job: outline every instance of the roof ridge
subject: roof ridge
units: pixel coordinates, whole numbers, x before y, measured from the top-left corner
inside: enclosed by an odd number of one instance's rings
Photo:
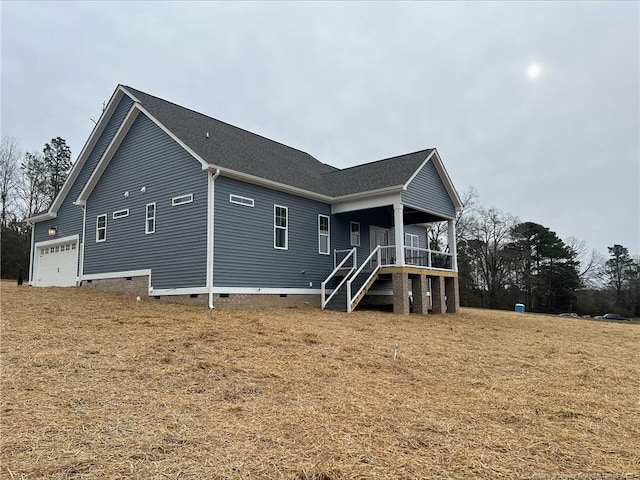
[[[163,102],[204,117],[222,124],[268,141],[285,147],[288,149],[304,154],[321,163],[333,168],[337,168],[322,162],[307,152],[285,144],[267,137],[218,119],[203,113],[176,103],[148,93],[126,85],[121,86],[134,91],[132,93],[138,92]]]

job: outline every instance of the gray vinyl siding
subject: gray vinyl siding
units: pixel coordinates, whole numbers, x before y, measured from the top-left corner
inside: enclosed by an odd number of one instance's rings
[[[79,206],[73,204],[84,187],[92,172],[126,116],[133,103],[129,97],[124,96],[120,101],[109,121],[88,156],[86,161],[57,213],[57,218],[35,224],[33,230],[35,243],[52,239],[48,235],[48,228],[56,226],[58,233],[56,238],[78,235],[82,243],[82,234],[83,212]]]
[[[207,173],[202,171],[200,163],[188,153],[141,112],[135,121],[87,201],[86,237],[84,275],[145,269],[152,269],[151,284],[155,289],[198,287],[206,287],[207,227]],[[146,204],[156,202],[156,219],[155,234],[145,234]],[[106,242],[96,243],[96,219],[100,214],[107,214]],[[193,203],[172,207],[172,197],[193,194]],[[113,219],[113,212],[129,208],[129,217]]]
[[[447,218],[455,218],[455,207],[432,161],[428,161],[424,166],[409,184],[406,191],[402,192],[402,202],[408,205],[422,209],[428,212],[437,214]]]
[[[320,284],[333,269],[333,256],[319,254],[318,239],[318,214],[330,215],[330,205],[221,176],[215,180],[214,248],[214,287],[301,288],[320,288]],[[274,205],[288,207],[288,250],[274,248]],[[229,198],[231,194],[254,199],[254,208],[230,203]],[[336,223],[331,219],[330,228],[332,233]],[[330,251],[335,248],[331,242]]]

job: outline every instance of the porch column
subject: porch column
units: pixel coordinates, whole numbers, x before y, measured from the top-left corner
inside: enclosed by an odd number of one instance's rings
[[[395,256],[396,258],[395,265],[403,266],[405,265],[404,254],[404,236],[403,213],[403,204],[394,204],[394,220],[395,242]]]
[[[446,313],[445,294],[445,284],[444,277],[441,276],[431,277],[432,295],[432,309],[434,314],[442,314]]]
[[[409,284],[408,274],[404,273],[392,273],[393,297],[393,312],[396,314],[410,314],[409,297],[409,289],[408,282]]]
[[[413,308],[413,313],[424,314],[428,313],[427,279],[426,275],[411,275],[412,286]]]
[[[445,280],[446,304],[446,308],[448,313],[460,313],[459,283],[458,277],[446,277]]]
[[[451,266],[452,270],[456,272],[458,271],[457,260],[456,237],[455,219],[450,219],[452,220],[448,220],[448,243],[449,251],[452,255],[451,259]]]

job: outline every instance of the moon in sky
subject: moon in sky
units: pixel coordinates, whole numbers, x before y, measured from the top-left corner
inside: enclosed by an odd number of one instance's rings
[[[534,62],[530,64],[529,65],[526,70],[526,75],[531,81],[535,80],[540,76],[542,72],[542,68],[540,64]]]

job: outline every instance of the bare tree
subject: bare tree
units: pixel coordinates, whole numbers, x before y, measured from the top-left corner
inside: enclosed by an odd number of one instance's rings
[[[492,208],[490,209],[479,209],[469,222],[467,236],[463,243],[463,247],[469,258],[473,260],[472,270],[476,271],[478,276],[476,283],[484,291],[487,297],[483,304],[491,308],[498,306],[501,291],[505,288],[510,278],[510,255],[506,248],[509,243],[512,229],[518,222],[517,218],[510,214]]]
[[[7,218],[11,208],[15,205],[15,190],[18,179],[19,171],[19,158],[20,154],[17,139],[10,136],[3,136],[0,145],[0,199],[1,205],[0,220],[0,224],[3,229],[7,227]]]
[[[43,210],[47,207],[48,199],[48,188],[46,170],[43,157],[41,153],[37,151],[25,153],[21,168],[22,175],[17,187],[18,193],[22,201],[22,215],[27,218]]]
[[[587,243],[583,240],[579,240],[574,237],[568,237],[565,241],[566,246],[573,252],[575,259],[579,264],[578,276],[583,285],[588,288],[598,288],[603,286],[602,274],[605,263],[605,259],[604,255],[594,249],[590,250]]]

